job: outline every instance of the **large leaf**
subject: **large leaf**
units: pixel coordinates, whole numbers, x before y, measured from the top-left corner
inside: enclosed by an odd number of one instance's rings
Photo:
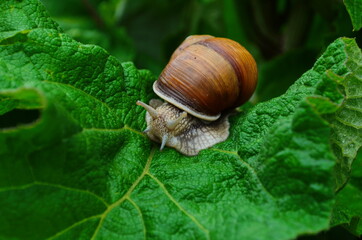
[[[329,120],[333,129],[331,140],[334,152],[338,159],[336,167],[336,188],[339,189],[346,183],[349,177],[352,163],[356,157],[358,151],[362,145],[362,71],[362,57],[361,50],[355,47],[355,43],[351,41],[346,42],[345,49],[352,56],[345,61],[346,72],[340,76],[337,75],[330,70],[327,71],[327,77],[339,85],[339,89],[345,95],[340,107],[334,114],[329,117]],[[321,91],[329,92],[328,96],[332,98],[333,92],[324,89]]]
[[[35,0],[18,1],[10,0],[0,2],[0,53],[0,114],[5,127],[0,130],[0,238],[25,239],[139,239],[143,238],[160,239],[230,239],[290,239],[301,234],[314,233],[328,228],[334,201],[334,181],[335,147],[330,145],[332,134],[331,122],[345,104],[338,87],[345,75],[356,75],[347,63],[360,58],[361,53],[354,40],[342,38],[333,42],[313,68],[305,74],[283,95],[231,117],[231,135],[227,141],[202,152],[197,157],[186,157],[171,149],[161,151],[140,132],[145,128],[144,111],[135,105],[136,99],[147,101],[155,96],[150,89],[154,78],[148,71],[138,70],[130,63],[120,63],[103,49],[96,46],[80,44],[61,32],[57,25],[49,19],[43,7]],[[32,121],[7,121],[17,111]],[[353,88],[360,89],[361,83],[357,81]]]

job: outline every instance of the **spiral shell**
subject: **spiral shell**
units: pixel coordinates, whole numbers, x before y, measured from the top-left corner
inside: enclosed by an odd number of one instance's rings
[[[195,35],[187,38],[178,48],[171,57],[169,62],[153,86],[154,91],[159,97],[194,116],[203,120],[214,121],[218,119],[221,113],[239,106],[248,100],[254,92],[257,82],[257,68],[255,60],[249,52],[242,46],[238,43],[232,40],[224,38],[219,38],[208,35]]]

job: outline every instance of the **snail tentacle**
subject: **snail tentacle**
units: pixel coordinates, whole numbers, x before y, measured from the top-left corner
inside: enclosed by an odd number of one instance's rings
[[[143,131],[143,133],[147,133],[152,130],[151,129],[150,127],[149,127],[147,128]]]
[[[168,135],[164,135],[162,138],[161,147],[160,146],[160,151],[162,151],[167,142],[168,138]]]
[[[151,106],[146,104],[146,103],[141,102],[143,101],[137,101],[136,104],[140,106],[141,106],[146,109],[146,111],[150,114],[153,119],[154,117],[154,119],[158,117],[157,111],[152,107]]]

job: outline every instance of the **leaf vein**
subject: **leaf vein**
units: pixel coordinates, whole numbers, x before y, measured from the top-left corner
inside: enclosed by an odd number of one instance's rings
[[[130,131],[139,135],[143,137],[147,137],[146,136],[144,133],[132,128],[127,125],[125,125],[121,128],[114,129],[104,128],[83,128],[83,131],[96,131],[113,132],[118,132],[126,130]]]
[[[146,239],[147,234],[144,218],[142,212],[140,208],[130,197],[130,195],[127,199],[135,208],[139,214],[142,222],[143,228],[144,239]]]
[[[34,182],[27,184],[24,185],[11,187],[0,189],[0,192],[11,191],[20,190],[24,190],[31,187],[38,185],[41,186],[45,186],[63,189],[68,191],[72,191],[84,193],[91,195],[100,201],[107,207],[109,206],[109,204],[106,200],[94,193],[87,190],[79,189],[65,186],[57,184],[43,182],[35,181]]]
[[[188,217],[204,232],[206,236],[206,239],[210,239],[209,230],[208,230],[192,215],[185,210],[168,191],[162,182],[155,177],[155,176],[150,173],[147,173],[147,175],[153,179],[160,187],[164,192],[169,199],[179,208],[181,212],[182,212]]]
[[[77,227],[77,226],[82,224],[83,223],[88,221],[89,220],[97,218],[101,218],[102,215],[100,214],[92,216],[91,216],[83,219],[73,224],[66,228],[61,231],[58,232],[52,236],[46,239],[49,240],[54,239],[59,236],[75,227]]]
[[[361,113],[362,113],[362,108],[356,107],[349,105],[347,105],[347,104],[343,106],[347,109]]]
[[[349,127],[356,129],[360,129],[362,127],[355,125],[354,125],[351,123],[346,121],[340,117],[339,116],[335,116],[335,119],[341,123],[341,124],[346,126]]]
[[[108,207],[103,213],[101,217],[101,219],[91,238],[91,240],[94,240],[97,235],[98,234],[105,219],[110,211],[122,204],[125,200],[129,199],[131,194],[135,188],[148,172],[150,167],[153,156],[155,152],[155,147],[153,147],[145,165],[143,172],[141,174],[135,181],[128,190],[120,199],[116,201],[112,204],[108,206]]]
[[[47,80],[42,81],[51,84],[58,85],[62,87],[68,87],[75,90],[80,92],[85,95],[99,102],[103,105],[110,111],[114,111],[108,104],[104,102],[90,94],[81,89],[75,87],[69,84],[64,83],[60,82],[56,82]]]

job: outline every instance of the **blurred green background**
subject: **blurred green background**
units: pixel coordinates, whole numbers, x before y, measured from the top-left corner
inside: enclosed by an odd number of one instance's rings
[[[245,46],[253,55],[257,61],[259,72],[259,83],[253,102],[264,101],[282,94],[296,80],[306,71],[311,68],[316,60],[330,43],[339,37],[354,37],[361,48],[362,42],[361,31],[354,31],[350,18],[342,0],[193,0],[68,0],[57,1],[51,0],[41,0],[47,8],[54,20],[58,22],[63,30],[81,43],[100,45],[121,61],[133,61],[138,68],[151,70],[156,76],[160,73],[174,50],[188,35],[197,34],[209,34],[214,36],[231,38]],[[359,239],[349,233],[340,226],[314,236],[302,236],[299,240],[316,239]]]
[[[257,92],[251,101],[255,102],[264,101],[284,93],[286,89],[306,71],[311,68],[318,57],[332,41],[339,37],[355,37],[360,47],[362,39],[361,31],[354,31],[348,14],[342,0],[207,0],[85,0],[41,0],[47,8],[52,16],[68,34],[80,42],[100,45],[121,61],[133,61],[138,68],[151,70],[156,76],[160,73],[174,50],[189,34],[209,34],[214,36],[231,38],[245,46],[253,55],[258,63],[259,75],[259,82]]]

